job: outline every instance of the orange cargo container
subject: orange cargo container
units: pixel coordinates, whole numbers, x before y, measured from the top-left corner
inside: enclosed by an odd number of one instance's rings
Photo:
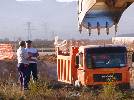
[[[57,69],[58,81],[64,82],[67,83],[74,84],[76,81],[85,86],[96,85],[102,85],[107,83],[114,79],[114,81],[118,84],[124,84],[129,85],[130,80],[129,69],[128,65],[127,64],[127,52],[126,47],[122,46],[114,46],[110,45],[104,46],[95,45],[91,45],[89,46],[71,47],[70,52],[66,53],[66,54],[62,52],[58,47],[57,52]]]

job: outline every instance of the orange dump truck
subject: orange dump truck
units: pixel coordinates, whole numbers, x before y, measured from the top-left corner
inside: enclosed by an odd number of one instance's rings
[[[127,64],[127,52],[126,47],[122,46],[115,46],[109,45],[105,46],[93,45],[88,45],[90,46],[71,47],[70,52],[66,53],[62,52],[58,47],[57,52],[57,69],[58,81],[64,82],[66,83],[73,84],[77,81],[78,82],[82,85],[87,86],[101,85],[105,84],[110,81],[114,79],[117,84],[124,84],[128,86],[130,81],[129,68]]]

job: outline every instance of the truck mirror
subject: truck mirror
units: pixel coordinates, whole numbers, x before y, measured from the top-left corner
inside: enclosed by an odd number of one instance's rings
[[[79,56],[76,56],[76,67],[79,67]]]

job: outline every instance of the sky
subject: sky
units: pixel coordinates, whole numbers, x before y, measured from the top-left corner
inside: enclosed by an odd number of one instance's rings
[[[42,1],[40,0],[15,0],[18,1]]]
[[[78,0],[56,0],[59,2],[69,2],[76,1]]]
[[[59,2],[69,2],[76,1],[78,0],[56,0]],[[15,0],[18,1],[43,1],[41,0]]]
[[[8,38],[14,40],[21,38],[26,40],[28,36],[27,33],[27,22],[31,22],[31,31],[32,35],[31,39],[54,39],[54,36],[58,35],[60,37],[58,38],[67,39],[73,39],[71,38],[80,39],[106,39],[110,38],[115,35],[114,34],[113,28],[110,29],[110,33],[112,33],[108,36],[106,35],[105,30],[101,30],[101,35],[97,37],[97,31],[95,30],[91,31],[94,33],[89,37],[87,31],[84,31],[81,35],[78,31],[77,11],[77,2],[66,2],[62,3],[58,2],[55,0],[42,0],[39,2],[19,2],[15,0],[0,0],[0,38]],[[134,27],[133,29],[134,23],[134,19],[133,21],[134,15],[133,11],[134,7],[134,3],[125,11],[119,23],[118,32],[118,34],[134,33]],[[68,1],[70,0],[65,0]]]

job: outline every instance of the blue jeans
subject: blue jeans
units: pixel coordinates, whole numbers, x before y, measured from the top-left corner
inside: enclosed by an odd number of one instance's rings
[[[19,78],[20,82],[22,87],[24,88],[28,88],[29,79],[30,75],[30,70],[28,65],[21,63],[18,64]]]
[[[34,81],[37,81],[38,78],[37,73],[37,63],[30,63],[29,65],[30,73],[32,73],[32,76]]]

